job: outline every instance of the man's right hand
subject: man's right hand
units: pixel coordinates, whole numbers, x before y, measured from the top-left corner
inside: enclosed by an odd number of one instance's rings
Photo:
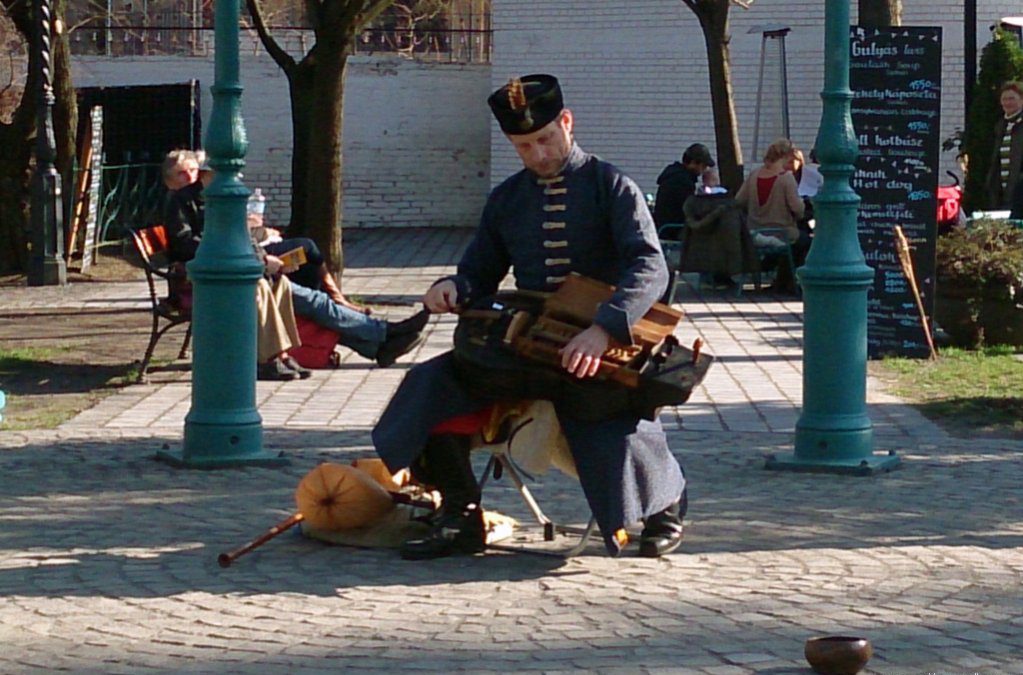
[[[272,276],[282,272],[286,274],[290,274],[298,269],[298,266],[294,265],[285,265],[282,259],[269,254],[265,256],[265,267],[267,272]]]
[[[277,274],[283,267],[283,261],[278,257],[271,255],[266,255],[264,260],[266,272],[272,276]]]
[[[439,314],[453,312],[457,309],[458,293],[456,284],[452,280],[448,279],[439,282],[434,285],[428,290],[423,299],[424,306],[432,313]]]

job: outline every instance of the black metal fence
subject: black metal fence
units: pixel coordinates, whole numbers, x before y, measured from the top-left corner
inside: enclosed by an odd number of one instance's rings
[[[119,25],[99,19],[77,26],[70,34],[73,55],[136,56],[159,55],[206,56],[212,53],[214,36],[212,26],[181,25],[188,15],[168,15],[166,23],[139,25]],[[443,62],[490,63],[493,30],[372,28],[362,31],[353,45],[353,54],[392,54],[418,60]],[[274,37],[291,53],[303,52],[313,45],[314,38],[312,31],[296,27],[285,26],[270,28]],[[259,39],[254,29],[243,25],[242,41],[257,45]],[[169,21],[173,16],[179,23]]]

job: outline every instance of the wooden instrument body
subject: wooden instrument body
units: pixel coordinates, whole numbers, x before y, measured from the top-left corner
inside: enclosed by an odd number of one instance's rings
[[[503,341],[522,357],[561,369],[561,349],[574,337],[593,324],[599,307],[612,297],[614,290],[612,286],[572,273],[556,292],[545,299],[542,313],[535,318],[527,312],[519,312],[510,323]],[[683,315],[681,311],[657,302],[632,329],[633,345],[623,345],[613,341],[602,357],[597,377],[617,382],[631,388],[639,387],[641,369],[649,355],[658,348],[673,331]]]

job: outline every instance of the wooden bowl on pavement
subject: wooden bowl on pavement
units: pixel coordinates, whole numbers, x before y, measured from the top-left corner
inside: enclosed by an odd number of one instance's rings
[[[816,673],[820,675],[855,675],[864,667],[873,654],[872,646],[868,640],[861,637],[839,636],[810,637],[806,642],[804,648],[804,654],[806,659]]]

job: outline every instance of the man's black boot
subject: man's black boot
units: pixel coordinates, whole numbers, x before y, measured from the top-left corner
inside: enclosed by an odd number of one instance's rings
[[[427,560],[455,554],[469,554],[482,551],[485,546],[485,531],[480,503],[481,493],[469,459],[469,436],[450,434],[430,436],[422,457],[413,465],[413,473],[419,480],[435,486],[441,493],[442,505],[427,536],[406,541],[401,548],[401,557],[408,560]]]
[[[401,547],[401,557],[406,560],[429,560],[457,554],[471,554],[483,551],[485,547],[485,533],[481,507],[477,504],[469,504],[463,509],[452,510],[442,507],[441,511],[428,534],[422,538],[406,540]]]
[[[659,557],[667,554],[677,549],[682,543],[684,530],[681,513],[682,508],[681,504],[685,499],[684,493],[681,498],[665,509],[650,516],[644,520],[644,528],[641,533],[639,552],[642,557]]]
[[[428,309],[423,309],[410,317],[397,322],[387,322],[387,328],[386,337],[391,338],[396,336],[422,332],[430,318],[431,314]]]

